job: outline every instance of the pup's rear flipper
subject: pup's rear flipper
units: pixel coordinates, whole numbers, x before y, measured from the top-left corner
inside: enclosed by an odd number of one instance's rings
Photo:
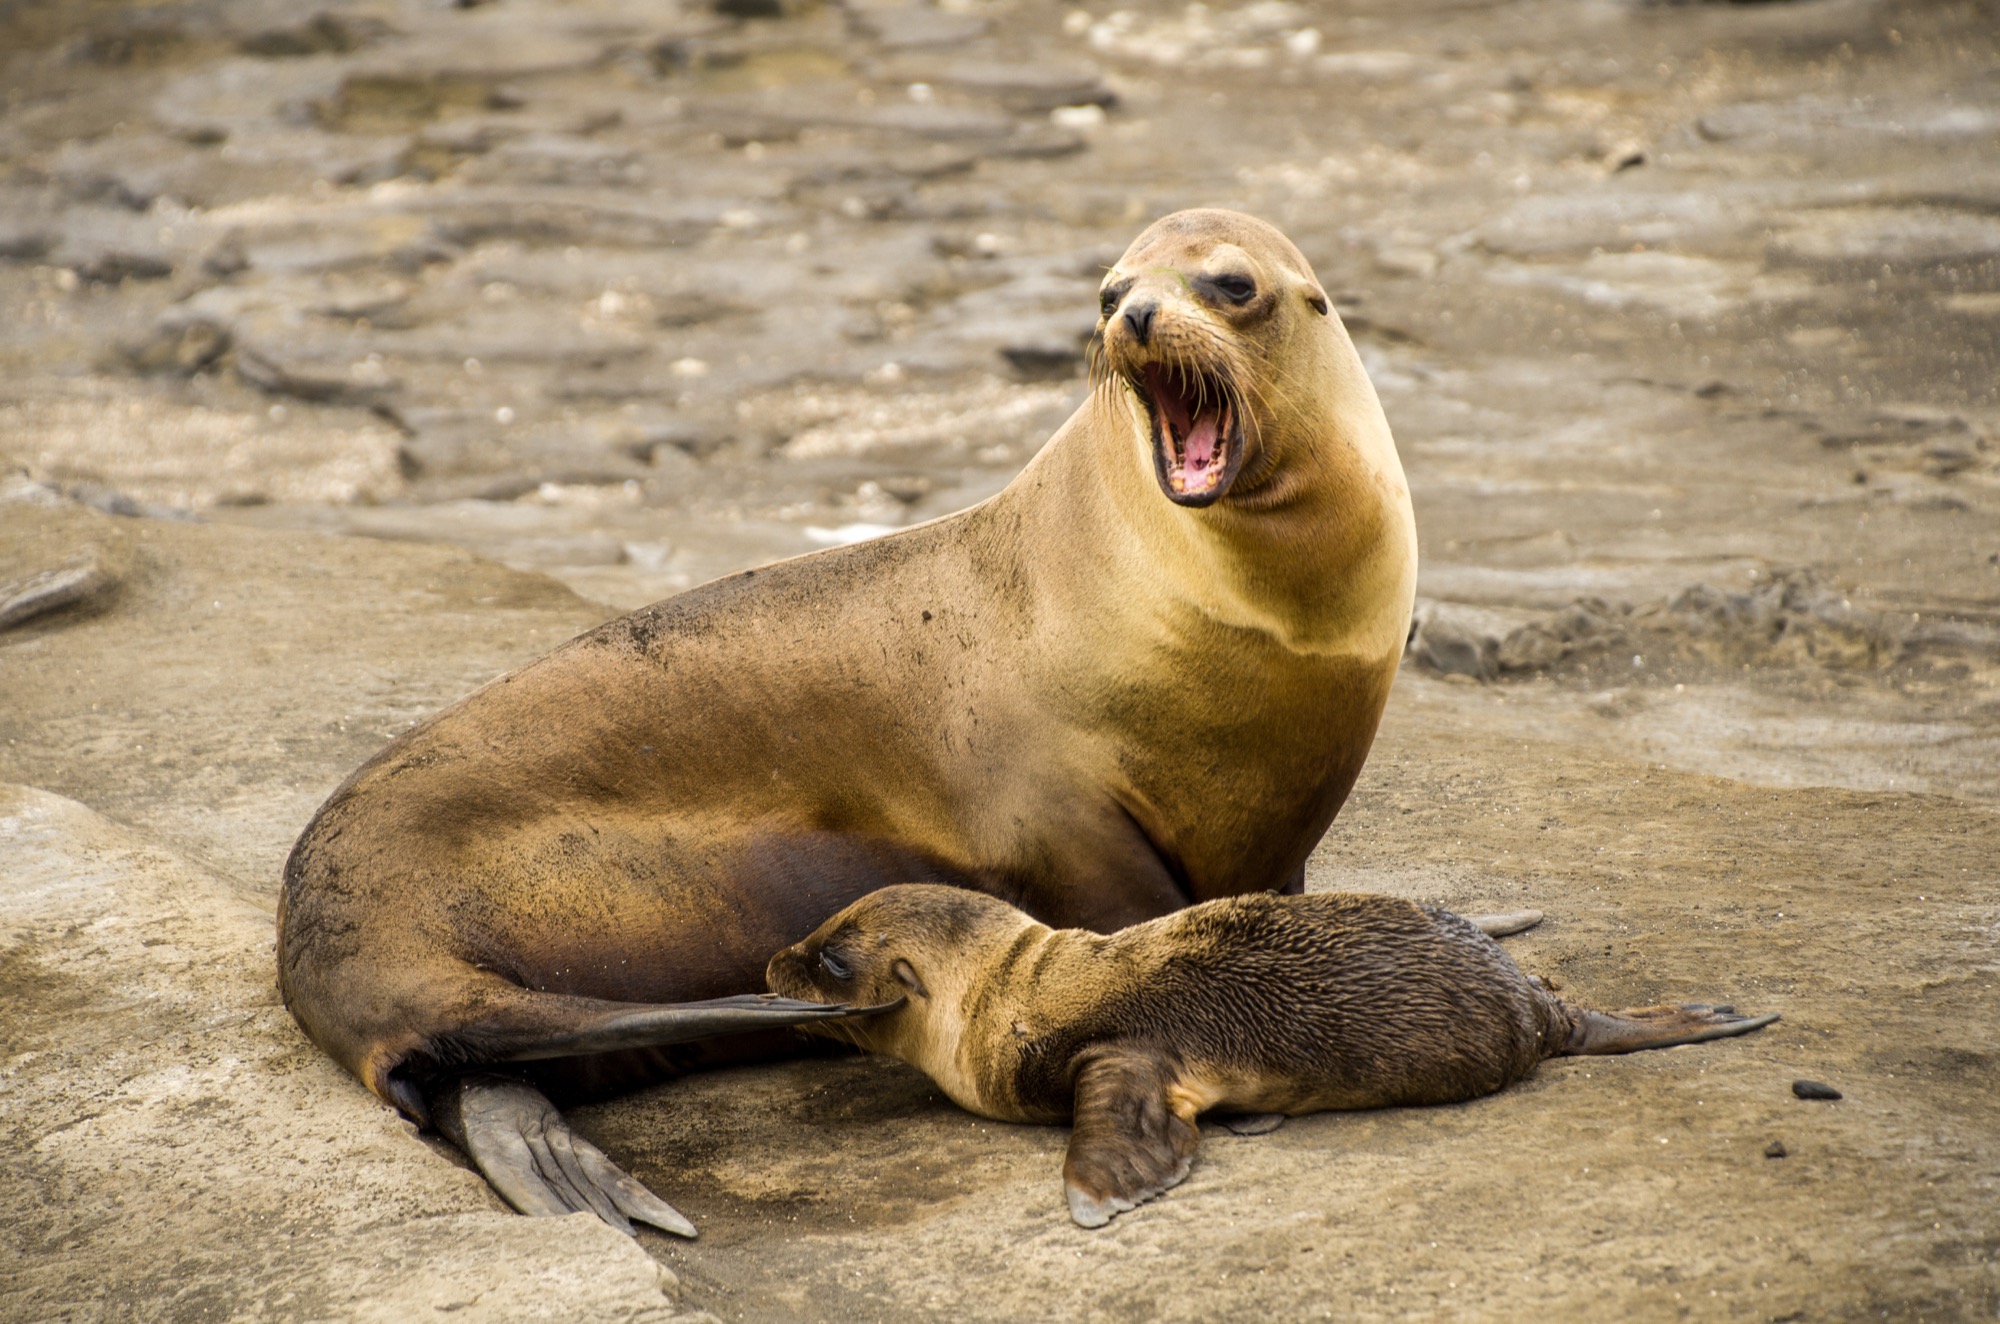
[[[1544,919],[1544,913],[1535,909],[1512,912],[1464,916],[1466,920],[1488,935],[1495,938],[1509,936],[1526,931],[1539,925]]]
[[[1561,1056],[1607,1055],[1689,1044],[1747,1034],[1781,1019],[1776,1013],[1753,1017],[1738,1016],[1732,1008],[1693,1004],[1663,1004],[1604,1013],[1569,1007],[1574,1027]]]

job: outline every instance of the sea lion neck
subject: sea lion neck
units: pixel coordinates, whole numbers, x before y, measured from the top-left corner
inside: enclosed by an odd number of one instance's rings
[[[1093,544],[1121,548],[1116,560],[1091,572],[1129,579],[1145,600],[1171,599],[1216,622],[1272,634],[1291,647],[1314,652],[1333,639],[1343,651],[1386,653],[1400,649],[1415,584],[1416,540],[1407,484],[1378,400],[1343,330],[1331,321],[1298,374],[1316,384],[1318,395],[1290,398],[1282,416],[1268,420],[1267,472],[1247,472],[1230,495],[1208,507],[1190,508],[1164,498],[1151,468],[1152,443],[1143,409],[1114,381],[1099,386],[1039,459],[1048,481],[1064,485],[1074,520],[1127,535],[1123,539],[1093,538]],[[1356,635],[1358,617],[1380,615],[1382,621]]]

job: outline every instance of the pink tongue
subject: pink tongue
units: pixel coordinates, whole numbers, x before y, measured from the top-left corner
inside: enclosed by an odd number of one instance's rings
[[[1178,471],[1185,480],[1192,482],[1205,476],[1205,472],[1214,460],[1218,438],[1219,416],[1216,412],[1204,411],[1194,421],[1184,441],[1182,459]]]

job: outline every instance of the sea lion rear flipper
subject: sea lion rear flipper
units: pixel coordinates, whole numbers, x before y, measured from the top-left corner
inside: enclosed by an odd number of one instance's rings
[[[1468,916],[1463,918],[1489,936],[1495,938],[1514,935],[1539,925],[1544,917],[1543,912],[1536,910],[1525,910],[1514,912]]]
[[[1219,1112],[1210,1115],[1210,1119],[1217,1125],[1237,1136],[1250,1137],[1266,1135],[1280,1128],[1287,1119],[1286,1114],[1278,1113]]]
[[[1063,1167],[1068,1203],[1074,1222],[1091,1229],[1178,1184],[1185,1177],[1198,1143],[1193,1101],[1175,1097],[1176,1070],[1156,1051],[1122,1045],[1088,1049],[1075,1069],[1074,1128]]]
[[[1738,1016],[1732,1008],[1721,1008],[1700,1004],[1660,1004],[1605,1013],[1569,1007],[1573,1025],[1567,1044],[1558,1056],[1606,1055],[1682,1045],[1747,1034],[1781,1019],[1776,1013],[1753,1017]]]
[[[555,1107],[537,1090],[526,1083],[483,1074],[453,1078],[429,1092],[427,1102],[440,1130],[462,1148],[505,1201],[528,1216],[558,1216],[587,1210],[630,1236],[634,1220],[689,1239],[698,1233],[685,1217],[615,1165],[586,1140],[574,1134]]]

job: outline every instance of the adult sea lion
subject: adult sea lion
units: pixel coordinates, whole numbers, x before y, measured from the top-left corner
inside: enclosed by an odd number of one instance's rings
[[[1521,971],[1489,934],[1520,927],[1514,916],[1475,921],[1402,899],[1362,894],[1248,895],[1211,901],[1110,934],[1052,929],[994,897],[934,886],[904,884],[862,898],[770,961],[768,985],[790,998],[886,1005],[877,1014],[813,1027],[915,1065],[967,1110],[1006,1122],[1075,1123],[1063,1171],[1073,1221],[1093,1228],[1178,1184],[1187,1173],[1197,1144],[1196,1115],[1213,1110],[1273,1114],[1456,1102],[1492,1093],[1526,1076],[1547,1057],[1621,1053],[1745,1034],[1779,1019],[1703,1005],[1660,1005],[1603,1014],[1573,1006]]]
[[[530,1214],[592,1209],[619,1227],[632,1217],[691,1236],[687,1222],[569,1133],[544,1093],[632,1082],[702,1059],[710,1050],[661,1047],[835,1014],[830,1008],[755,999],[768,957],[856,898],[887,884],[925,880],[982,890],[1052,923],[1110,930],[1206,899],[1301,885],[1305,860],[1345,798],[1367,754],[1407,633],[1417,554],[1407,485],[1375,392],[1305,258],[1272,226],[1229,211],[1184,211],[1147,228],[1103,281],[1095,389],[1015,481],[982,505],[897,535],[730,576],[609,623],[481,690],[397,739],[338,788],[306,828],[287,862],[278,925],[279,984],[310,1037],[386,1101],[458,1142],[510,1204]]]

